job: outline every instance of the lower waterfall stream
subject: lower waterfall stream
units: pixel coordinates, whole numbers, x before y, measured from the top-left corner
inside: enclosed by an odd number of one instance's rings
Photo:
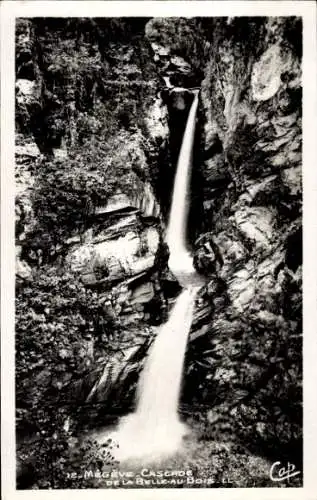
[[[178,404],[182,375],[183,362],[187,343],[187,338],[191,325],[196,292],[197,288],[190,288],[181,292],[177,299],[167,322],[161,328],[145,362],[145,366],[141,374],[137,390],[137,405],[136,412],[126,417],[121,420],[116,438],[119,444],[119,448],[117,456],[119,459],[134,458],[160,458],[179,449],[183,437],[187,432],[186,426],[178,418]]]

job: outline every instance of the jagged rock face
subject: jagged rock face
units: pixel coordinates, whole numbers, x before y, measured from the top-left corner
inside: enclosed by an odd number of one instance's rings
[[[16,232],[16,274],[18,282],[20,279],[29,280],[32,276],[32,271],[28,263],[23,260],[21,255],[24,242],[27,236],[34,228],[36,224],[31,200],[31,195],[34,182],[34,173],[40,160],[41,156],[40,152],[37,146],[31,138],[25,141],[19,136],[16,140],[15,159],[16,157],[15,190],[16,195],[15,202]]]
[[[194,322],[188,356],[188,386],[191,396],[199,394],[212,403],[211,423],[228,414],[238,432],[248,441],[258,441],[269,450],[278,431],[283,453],[300,446],[301,425],[301,239],[301,60],[296,48],[285,39],[286,29],[282,21],[267,20],[261,29],[260,50],[256,55],[250,53],[243,72],[234,46],[227,40],[218,46],[217,78],[210,76],[215,67],[213,59],[207,66],[201,95],[205,116],[205,153],[207,158],[200,169],[205,180],[203,194],[204,198],[205,220],[211,233],[210,239],[219,256],[219,265],[215,268],[215,253],[206,250],[206,241],[198,242],[195,256],[196,262],[207,275],[210,269],[224,282],[225,300],[215,308],[216,297],[211,298],[213,316],[209,327]],[[292,402],[288,400],[289,390],[297,395]],[[292,374],[288,380],[282,378],[289,368]],[[201,312],[197,306],[196,315],[197,321]],[[286,404],[290,407],[289,411],[283,409]],[[291,311],[290,303],[297,306]]]
[[[122,225],[121,230],[121,234],[114,238],[109,237],[107,230],[102,233],[97,235],[97,241],[92,237],[91,241],[71,251],[67,258],[67,261],[74,272],[79,272],[85,277],[85,282],[93,283],[97,281],[96,275],[100,274],[105,277],[109,282],[126,277],[130,277],[152,268],[154,265],[155,256],[158,249],[159,239],[158,231],[153,228],[148,228],[142,231],[137,229],[137,223],[134,229],[127,230],[126,226]],[[111,236],[111,225],[109,229]]]
[[[146,353],[154,338],[154,331],[148,327],[143,326],[143,331],[139,332],[131,326],[122,335],[120,341],[120,350],[114,350],[110,356],[107,354],[98,357],[94,364],[94,370],[80,380],[73,382],[64,388],[63,395],[69,401],[84,401],[92,405],[96,403],[104,403],[108,401],[112,401],[113,407],[113,415],[117,411],[124,412],[127,407],[133,406],[134,402],[134,396],[139,373],[142,368]]]
[[[39,397],[47,391],[60,394],[64,392],[82,402],[96,386],[93,400],[106,400],[113,388],[123,405],[135,383],[153,332],[148,324],[152,322],[159,323],[166,308],[165,287],[167,296],[175,294],[176,280],[167,273],[166,259],[161,244],[163,229],[155,182],[159,163],[168,164],[167,150],[169,138],[167,107],[159,92],[159,78],[151,66],[150,45],[142,41],[144,27],[142,23],[127,36],[125,32],[125,20],[110,27],[111,20],[65,20],[59,23],[49,20],[20,20],[17,24],[16,105],[17,139],[16,143],[17,229],[17,274],[19,286],[25,287],[43,270],[41,277],[45,283],[46,265],[55,270],[56,274],[69,273],[70,281],[79,279],[85,296],[96,293],[94,304],[98,312],[92,313],[83,307],[74,321],[72,333],[65,330],[65,342],[72,336],[71,347],[57,350],[69,354],[56,357],[61,373],[51,380],[49,366],[38,374],[31,372],[23,375],[31,391],[34,382],[40,385]],[[75,359],[82,360],[74,384],[71,366],[68,373],[65,367],[74,354],[77,338],[82,338],[81,349]],[[112,340],[118,353],[126,350],[127,356],[110,357],[106,355]],[[57,328],[53,320],[44,312],[47,328]],[[66,300],[62,295],[50,298],[53,303]],[[128,353],[134,345],[138,353]],[[166,285],[160,284],[163,272]],[[48,344],[54,349],[53,336]],[[103,372],[102,384],[98,382]],[[90,320],[95,313],[94,324]]]
[[[109,198],[105,206],[96,207],[95,213],[98,215],[109,214],[109,215],[126,211],[139,210],[144,217],[151,217],[158,218],[160,214],[160,207],[153,191],[152,186],[148,183],[144,183],[142,187],[143,188],[141,192],[132,192],[128,195],[124,193],[119,193],[115,194]]]

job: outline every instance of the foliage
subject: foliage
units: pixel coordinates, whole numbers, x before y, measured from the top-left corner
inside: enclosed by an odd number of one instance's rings
[[[41,165],[37,167],[36,181],[32,194],[32,203],[34,214],[37,224],[33,231],[28,234],[24,246],[26,258],[30,258],[27,251],[41,249],[44,262],[49,262],[65,249],[65,242],[71,235],[81,233],[86,229],[86,225],[96,206],[105,205],[112,194],[120,191],[133,196],[142,189],[142,182],[148,178],[147,161],[142,149],[148,147],[148,143],[138,131],[132,134],[122,131],[106,143],[96,138],[94,146],[86,149],[79,148],[72,151],[68,159],[61,160],[44,158]]]
[[[28,488],[37,489],[80,488],[85,488],[93,486],[93,480],[89,475],[85,476],[85,472],[103,471],[108,466],[113,466],[117,463],[112,452],[115,445],[110,438],[103,444],[88,438],[79,440],[73,436],[74,430],[69,423],[68,411],[64,408],[43,407],[35,410],[33,414],[36,424],[36,431],[33,439],[18,448],[17,457],[19,466],[18,477],[18,489],[24,489]]]
[[[146,20],[136,18],[133,23],[128,19],[87,19],[81,18],[65,19],[36,19],[31,23],[23,19],[19,21],[16,34],[19,41],[20,32],[27,31],[27,36],[22,37],[23,43],[18,44],[16,57],[18,69],[24,64],[23,55],[26,49],[40,88],[40,95],[35,107],[34,102],[25,106],[20,101],[16,118],[19,129],[24,130],[28,127],[35,137],[41,151],[50,152],[52,148],[59,147],[63,138],[73,148],[77,125],[77,120],[81,120],[81,113],[87,113],[90,119],[97,119],[106,131],[106,137],[110,136],[122,126],[128,127],[142,124],[144,116],[140,109],[147,111],[148,90],[155,93],[157,76],[150,58],[150,49],[142,34]],[[148,86],[145,93],[144,86]]]
[[[93,329],[95,318],[100,313],[95,292],[86,289],[76,277],[62,270],[47,267],[35,274],[33,282],[22,286],[16,300],[16,359],[17,405],[28,408],[42,403],[47,392],[56,392],[72,378],[84,373],[88,369],[87,362],[89,357],[85,348],[85,338],[89,335],[97,334]]]
[[[81,380],[92,371],[94,358],[103,359],[109,349],[104,335],[105,329],[101,330],[99,325],[102,312],[99,307],[96,293],[84,287],[77,277],[63,270],[45,266],[41,271],[33,272],[33,281],[20,286],[16,301],[16,421],[18,434],[33,436],[23,440],[23,444],[18,446],[18,459],[20,464],[19,479],[20,488],[49,488],[86,487],[90,485],[90,480],[81,481],[78,477],[80,469],[98,468],[115,463],[111,453],[112,444],[108,442],[102,446],[88,440],[80,445],[74,438],[80,426],[76,408],[62,398],[63,391],[77,380]],[[99,338],[103,333],[103,342],[99,343]],[[71,424],[67,423],[70,418]]]

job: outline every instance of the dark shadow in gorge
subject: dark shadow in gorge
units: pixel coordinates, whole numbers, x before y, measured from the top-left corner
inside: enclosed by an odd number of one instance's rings
[[[168,152],[163,153],[161,160],[155,186],[164,218],[167,225],[172,196],[174,179],[176,171],[177,163],[180,150],[185,129],[191,104],[193,99],[193,95],[185,89],[182,96],[179,92],[172,90],[164,89],[161,93],[163,103],[167,105],[168,111],[169,143]]]
[[[194,243],[201,233],[204,225],[204,217],[203,196],[204,180],[201,171],[201,166],[204,160],[203,137],[203,126],[202,117],[199,105],[198,109],[195,134],[192,163],[192,170],[190,190],[190,197],[191,203],[189,209],[187,227],[187,240],[191,248],[194,244]]]

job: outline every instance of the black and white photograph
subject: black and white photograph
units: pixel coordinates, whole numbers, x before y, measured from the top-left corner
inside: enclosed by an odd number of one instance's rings
[[[208,489],[250,488],[299,489],[304,487],[303,344],[303,171],[316,166],[303,163],[303,19],[301,15],[214,15],[212,6],[187,16],[176,6],[174,15],[151,16],[150,8],[142,15],[127,14],[122,1],[116,15],[66,15],[61,8],[56,15],[46,15],[43,9],[36,15],[14,15],[14,231],[15,235],[14,364],[15,490],[133,490]]]

